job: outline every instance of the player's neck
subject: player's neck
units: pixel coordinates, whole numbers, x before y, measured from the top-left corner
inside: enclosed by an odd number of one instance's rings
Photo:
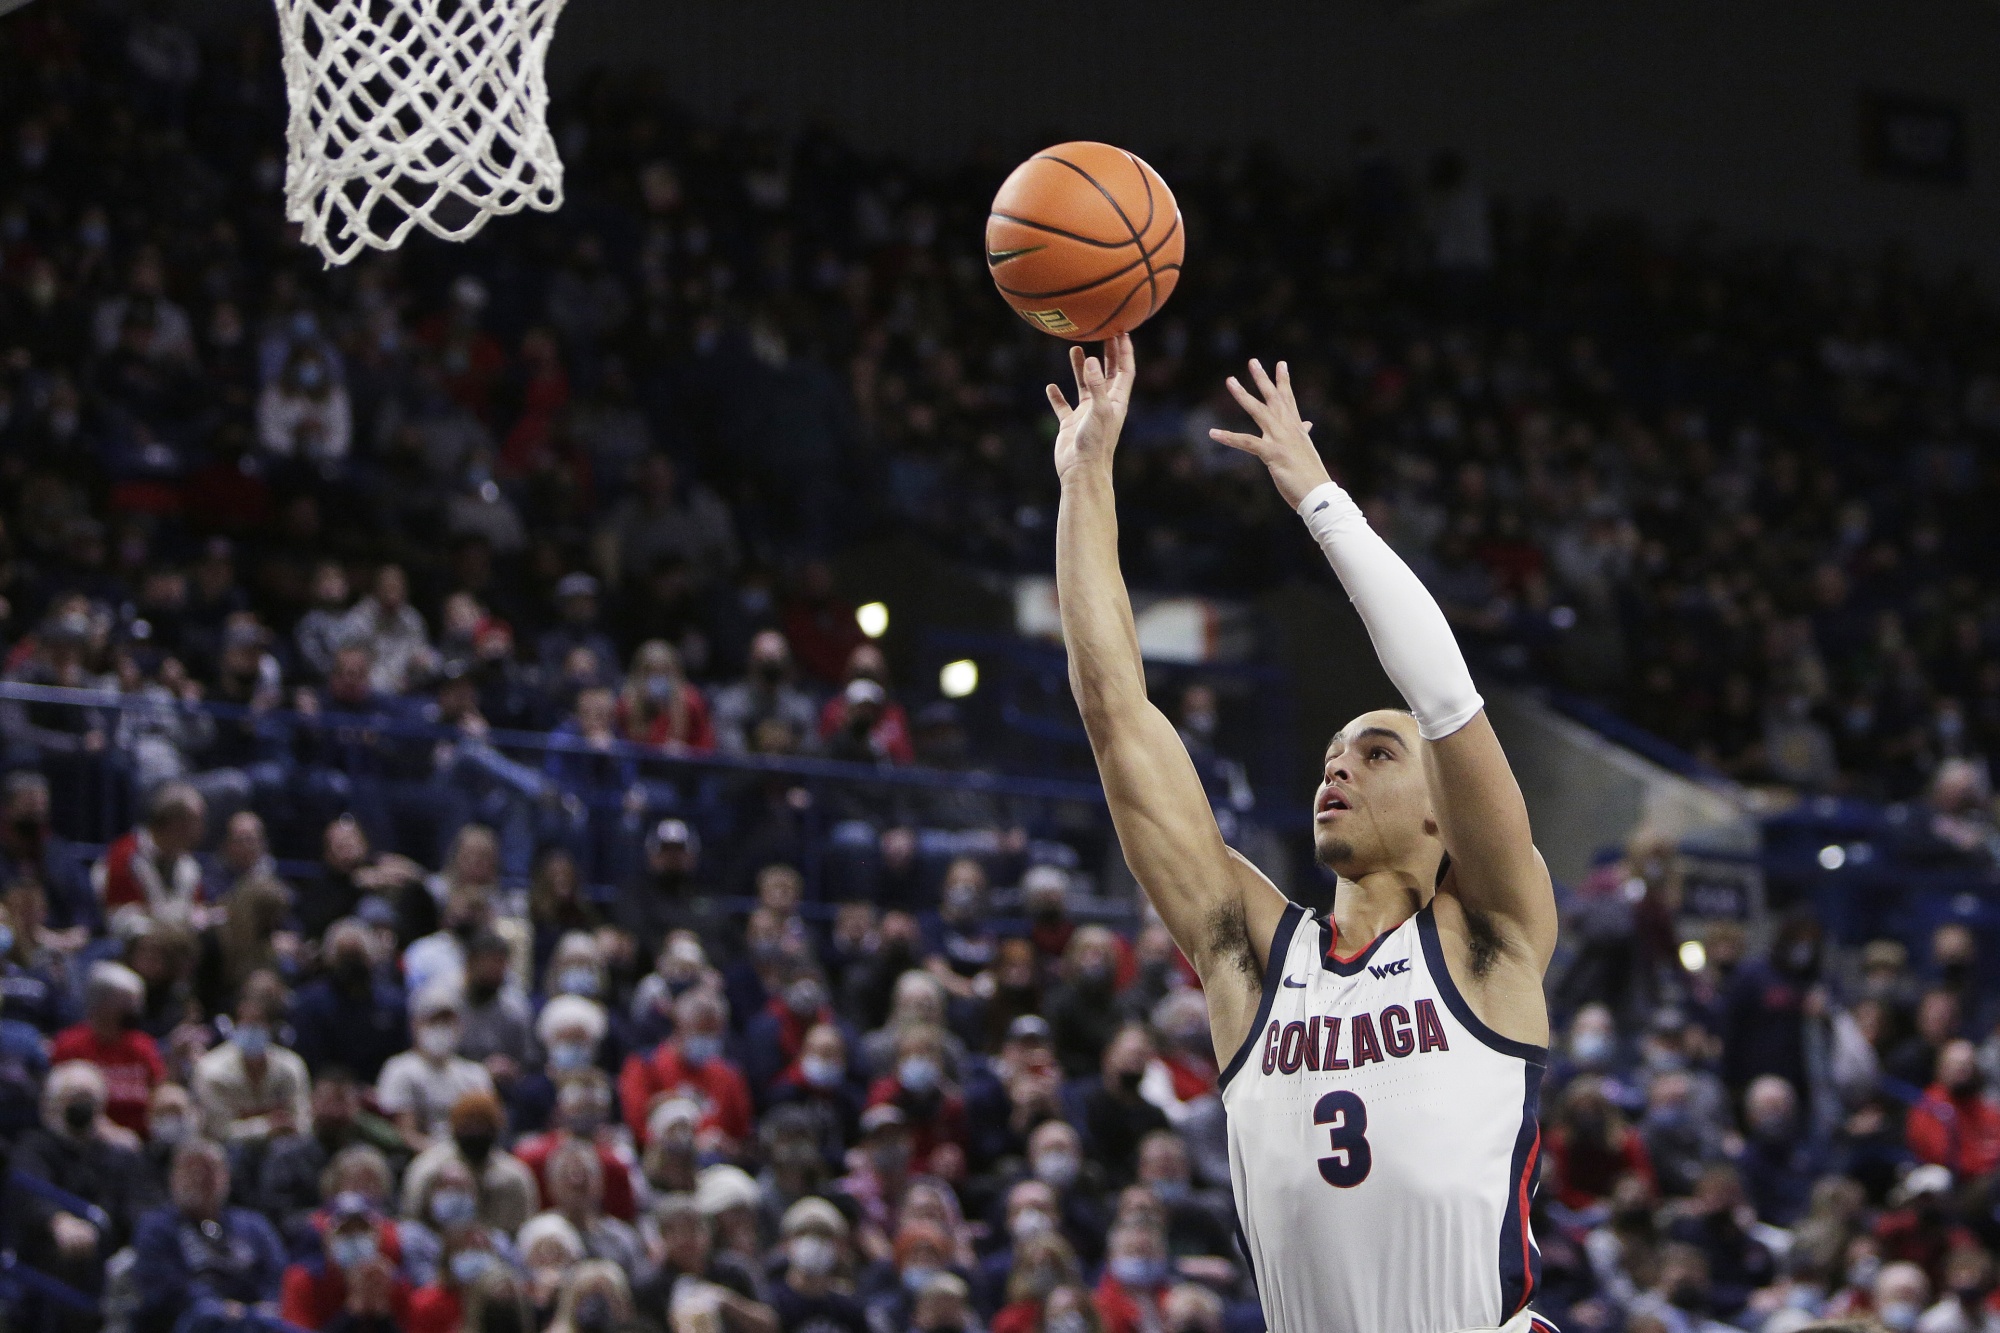
[[[1359,947],[1402,924],[1423,907],[1431,894],[1422,878],[1404,870],[1389,868],[1369,872],[1354,880],[1343,877],[1337,887],[1332,918],[1343,948]]]

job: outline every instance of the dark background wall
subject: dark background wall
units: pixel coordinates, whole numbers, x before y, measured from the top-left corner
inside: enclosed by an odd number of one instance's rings
[[[935,0],[571,0],[552,56],[558,79],[599,64],[648,66],[685,100],[724,111],[746,92],[761,95],[780,124],[821,116],[868,144],[940,161],[984,140],[1010,154],[1049,133],[1114,140],[1147,154],[1185,145],[1269,141],[1303,166],[1344,163],[1355,126],[1378,125],[1390,149],[1412,161],[1443,145],[1463,148],[1489,186],[1517,197],[1558,197],[1581,213],[1634,212],[1670,225],[1712,219],[1734,234],[1808,238],[1847,247],[1906,237],[1931,264],[1986,263],[2000,229],[2000,192],[1989,151],[2000,142],[2000,5],[1988,0],[1304,0],[1095,0],[1087,5],[1036,0],[984,6]],[[1872,179],[1861,168],[1858,104],[1864,89],[1939,99],[1962,106],[1971,149],[1969,181],[1960,189]]]

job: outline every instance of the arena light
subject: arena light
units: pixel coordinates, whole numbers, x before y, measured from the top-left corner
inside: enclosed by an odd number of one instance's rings
[[[1836,844],[1824,846],[1817,855],[1818,864],[1826,871],[1836,871],[1843,867],[1847,860],[1847,853],[1843,847]]]
[[[939,682],[940,691],[946,698],[955,699],[967,697],[978,688],[979,674],[977,664],[969,659],[961,659],[946,664],[940,669]]]
[[[1683,968],[1690,973],[1698,973],[1704,969],[1707,961],[1705,947],[1701,941],[1690,939],[1681,944],[1678,951],[1679,960]]]
[[[855,615],[857,625],[863,634],[871,639],[879,639],[885,633],[889,623],[889,612],[886,604],[877,601],[864,604],[857,608]]]

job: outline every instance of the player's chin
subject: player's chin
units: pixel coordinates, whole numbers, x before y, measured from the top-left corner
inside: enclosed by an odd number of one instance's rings
[[[1325,829],[1315,831],[1315,857],[1319,864],[1339,872],[1354,859],[1354,847],[1349,841]]]

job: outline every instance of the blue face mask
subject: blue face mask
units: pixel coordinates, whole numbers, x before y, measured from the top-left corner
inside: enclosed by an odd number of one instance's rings
[[[1162,1261],[1133,1256],[1122,1256],[1110,1259],[1106,1266],[1112,1277],[1123,1286],[1134,1289],[1152,1289],[1162,1284],[1166,1277],[1166,1264]]]
[[[453,1227],[471,1220],[476,1215],[477,1203],[475,1196],[469,1191],[458,1189],[448,1189],[433,1193],[430,1208],[432,1219],[441,1227]]]
[[[570,1072],[583,1068],[589,1064],[592,1052],[589,1044],[581,1042],[559,1042],[550,1047],[549,1066],[553,1072]]]
[[[597,972],[593,968],[581,966],[565,967],[559,974],[556,988],[560,993],[591,997],[596,996],[600,988]]]
[[[253,1059],[265,1056],[270,1049],[270,1034],[268,1029],[260,1025],[244,1025],[236,1027],[232,1035],[232,1041],[244,1057]]]
[[[331,1260],[338,1268],[350,1270],[366,1264],[376,1256],[377,1250],[376,1237],[371,1234],[335,1236],[329,1246]]]
[[[15,943],[15,934],[10,926],[0,924],[0,955],[10,954],[13,950]]]
[[[1188,1182],[1179,1180],[1156,1180],[1149,1184],[1156,1197],[1166,1206],[1173,1207],[1185,1202],[1192,1195],[1192,1188]]]
[[[681,1038],[680,1049],[683,1060],[690,1064],[698,1066],[705,1065],[714,1060],[721,1054],[722,1043],[720,1038],[710,1035],[691,1034]]]
[[[902,1271],[902,1281],[906,1290],[913,1295],[918,1294],[941,1271],[935,1267],[926,1265],[914,1265]]]
[[[937,1086],[941,1074],[937,1061],[927,1056],[912,1055],[903,1059],[898,1066],[898,1079],[905,1089],[919,1093],[929,1092]]]
[[[806,1083],[817,1088],[828,1088],[838,1085],[842,1078],[843,1070],[839,1062],[825,1057],[807,1056],[801,1059],[801,1072]]]
[[[495,1267],[497,1261],[491,1253],[483,1250],[462,1250],[452,1256],[449,1267],[454,1282],[460,1287],[470,1287]]]

